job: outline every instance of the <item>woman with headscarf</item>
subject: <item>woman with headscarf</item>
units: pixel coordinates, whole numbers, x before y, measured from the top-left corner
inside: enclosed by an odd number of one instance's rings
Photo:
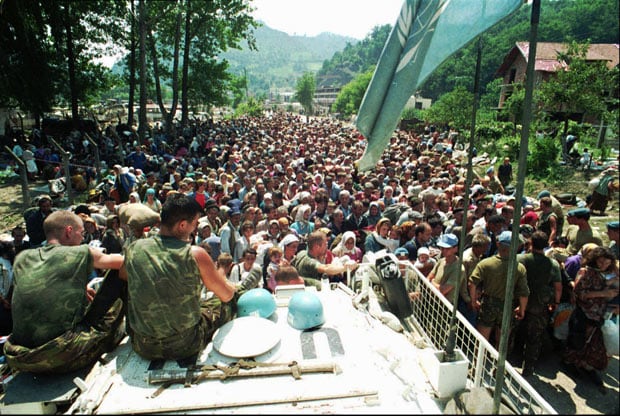
[[[130,193],[128,199],[128,203],[140,203],[140,198],[138,192],[134,192],[136,191]]]
[[[607,368],[609,361],[601,327],[604,322],[609,311],[608,307],[611,300],[619,294],[618,286],[613,284],[613,280],[618,278],[618,270],[615,257],[608,247],[598,247],[587,252],[582,261],[582,267],[579,271],[575,282],[574,291],[576,299],[576,307],[569,318],[569,330],[564,358],[564,363],[578,371],[587,375],[598,387],[603,387],[603,383],[597,371],[602,371]]]
[[[266,240],[270,242],[274,245],[277,245],[281,237],[281,233],[280,224],[277,220],[273,219],[268,222],[268,227],[267,231]]]
[[[160,201],[156,198],[156,194],[155,189],[151,188],[146,189],[145,197],[143,203],[145,205],[154,211],[158,213],[162,212],[161,211],[162,205]]]
[[[126,234],[124,230],[121,226],[119,216],[115,214],[107,216],[106,221],[106,226],[103,234],[101,246],[105,248],[107,254],[117,253],[121,253],[123,245],[126,239]]]
[[[380,204],[376,201],[370,202],[368,210],[363,214],[367,221],[367,226],[376,226],[377,222],[381,219],[381,211]]]
[[[298,206],[297,211],[295,217],[295,221],[289,227],[296,232],[298,236],[302,236],[302,238],[314,231],[314,223],[310,222],[309,220],[311,212],[311,206],[307,204],[302,204]]]
[[[358,262],[356,263],[361,263],[363,257],[363,253],[361,249],[356,246],[356,238],[355,233],[351,231],[346,231],[342,236],[341,240],[332,251],[333,255],[340,258],[340,257],[347,256],[352,260]]]
[[[293,233],[290,233],[285,235],[282,239],[279,244],[280,248],[283,250],[283,254],[281,262],[286,262],[286,264],[290,264],[292,261],[298,250],[300,242],[299,238]]]
[[[390,239],[389,234],[392,227],[391,221],[387,218],[381,218],[377,223],[373,232],[367,235],[364,244],[364,253],[375,252],[385,249],[389,252],[394,252],[400,242],[397,240]]]

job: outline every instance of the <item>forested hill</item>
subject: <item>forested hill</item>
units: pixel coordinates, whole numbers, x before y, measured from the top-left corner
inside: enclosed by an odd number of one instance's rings
[[[272,29],[266,26],[261,26],[255,32],[257,51],[248,50],[246,43],[243,50],[230,50],[220,56],[230,62],[230,72],[242,76],[247,73],[250,90],[255,93],[266,93],[270,89],[293,90],[298,79],[305,72],[309,71],[314,73],[320,69],[324,61],[331,58],[337,51],[341,51],[349,44],[358,42],[356,39],[329,33],[323,33],[315,37],[289,35],[284,32]]]
[[[376,28],[362,41],[329,34],[312,37],[293,36],[265,27],[259,28],[256,32],[258,52],[246,51],[229,51],[224,56],[230,60],[232,72],[242,75],[245,67],[252,92],[266,92],[270,87],[294,89],[296,81],[306,70],[316,73],[316,86],[343,86],[359,74],[372,69],[378,60],[391,28],[386,25]],[[567,42],[573,39],[580,42],[603,43],[620,43],[619,10],[619,0],[542,0],[538,37],[539,42]],[[495,78],[495,72],[499,67],[506,53],[519,41],[529,41],[531,6],[523,5],[518,11],[485,33],[482,39],[481,85],[484,91],[488,83]],[[477,42],[473,41],[446,61],[427,79],[421,90],[423,96],[435,99],[443,93],[453,90],[455,86],[462,85],[471,88],[473,83]]]

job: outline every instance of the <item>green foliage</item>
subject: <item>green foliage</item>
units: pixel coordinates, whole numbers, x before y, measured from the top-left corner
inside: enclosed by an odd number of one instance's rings
[[[363,97],[372,77],[373,71],[375,70],[370,70],[358,76],[342,88],[336,99],[336,100],[332,106],[332,112],[339,113],[343,117],[347,117],[357,113],[362,101]]]
[[[545,138],[529,140],[527,173],[535,178],[544,178],[550,175],[556,163],[555,163],[560,151],[559,141],[552,138],[545,137]]]
[[[247,94],[248,82],[247,77],[243,76],[236,76],[232,75],[230,81],[229,86],[229,90],[232,96],[231,105],[233,108],[237,108],[243,101]]]
[[[609,70],[603,62],[592,62],[585,58],[590,43],[580,44],[572,41],[565,52],[558,52],[558,59],[568,65],[568,69],[557,71],[555,75],[538,87],[536,93],[536,98],[540,105],[540,117],[558,121],[563,124],[563,136],[568,133],[568,121],[572,114],[583,113],[598,117],[608,111],[608,104],[607,99],[610,95],[610,89],[615,88],[614,82],[617,78],[617,68]]]
[[[414,108],[405,108],[401,114],[401,118],[405,120],[410,120],[414,119],[423,120],[424,118],[424,110],[422,110]]]
[[[255,32],[257,50],[250,50],[244,42],[240,50],[231,49],[220,54],[220,58],[228,61],[231,73],[239,75],[246,71],[248,76],[248,88],[251,93],[268,93],[275,90],[291,91],[299,75],[308,71],[314,72],[319,71],[324,61],[339,53],[349,45],[357,42],[354,38],[325,33],[315,37],[299,36],[290,36],[285,33],[262,25]],[[339,83],[333,82],[337,85],[343,85],[346,83]],[[350,76],[355,76],[355,73],[349,72]],[[319,86],[324,85],[317,82]]]
[[[471,121],[474,97],[472,93],[466,90],[462,85],[443,95],[428,109],[424,113],[424,118],[426,122],[438,125],[449,126],[454,127],[460,130],[469,130],[471,125]]]
[[[515,83],[513,86],[513,90],[512,93],[505,102],[500,112],[505,119],[512,120],[515,126],[522,124],[522,119],[524,107],[525,93],[525,89],[523,85],[519,83]]]
[[[236,117],[240,117],[245,115],[253,117],[259,117],[263,115],[264,109],[262,103],[253,97],[250,97],[247,101],[239,104],[236,109],[234,115]]]
[[[538,27],[538,41],[543,42],[564,42],[571,39],[581,42],[589,41],[593,43],[620,43],[619,2],[614,0],[569,1],[541,0],[540,21]],[[529,39],[531,13],[531,7],[525,5],[483,35],[483,46],[481,68],[481,75],[482,95],[486,93],[485,89],[495,77],[495,72],[499,68],[506,53],[519,41],[525,41]],[[456,86],[458,82],[466,82],[462,84],[472,91],[477,42],[473,41],[447,60],[428,77],[421,89],[422,96],[435,99]]]
[[[384,25],[382,26],[375,26],[366,38],[354,44],[349,43],[343,50],[334,54],[329,60],[325,60],[321,68],[316,75],[318,87],[329,86],[343,86],[355,79],[358,74],[365,73],[375,66],[378,61],[391,29],[390,25]],[[353,112],[357,112],[356,108]]]
[[[314,94],[316,89],[316,85],[314,75],[310,72],[305,72],[302,76],[298,81],[296,87],[295,98],[302,106],[307,114],[310,115],[313,113],[313,106]]]

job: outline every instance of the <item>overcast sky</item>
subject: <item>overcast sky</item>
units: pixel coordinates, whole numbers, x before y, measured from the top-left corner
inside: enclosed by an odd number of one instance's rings
[[[256,9],[253,15],[255,19],[263,21],[269,27],[291,34],[313,36],[323,32],[328,32],[360,39],[364,39],[375,26],[387,24],[394,25],[404,0],[251,0],[252,7]]]

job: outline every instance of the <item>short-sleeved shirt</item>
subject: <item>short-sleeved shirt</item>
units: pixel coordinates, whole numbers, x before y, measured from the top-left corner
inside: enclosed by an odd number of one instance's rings
[[[320,279],[324,276],[318,270],[318,268],[322,263],[318,260],[312,257],[308,254],[307,250],[302,250],[294,257],[292,261],[292,265],[296,268],[300,276],[304,278],[309,278]]]
[[[589,243],[594,243],[602,247],[603,243],[599,233],[591,228],[582,230],[575,226],[571,226],[568,230],[566,236],[569,241],[567,248],[570,254],[575,255],[581,248],[584,244]]]
[[[445,258],[441,258],[437,263],[431,273],[433,273],[437,282],[441,285],[451,286],[455,289],[459,281],[458,279],[464,277],[464,269],[465,268],[461,267],[461,273],[459,273],[458,264],[458,259],[448,265]],[[453,301],[453,293],[454,292],[450,291],[447,296],[448,300]]]
[[[481,260],[477,265],[468,280],[475,285],[481,284],[485,295],[498,299],[504,299],[505,295],[509,258],[503,258],[498,255]],[[526,271],[525,266],[517,262],[517,267],[514,280],[515,287],[514,294],[515,297],[525,297],[529,296],[529,289],[527,284]]]

